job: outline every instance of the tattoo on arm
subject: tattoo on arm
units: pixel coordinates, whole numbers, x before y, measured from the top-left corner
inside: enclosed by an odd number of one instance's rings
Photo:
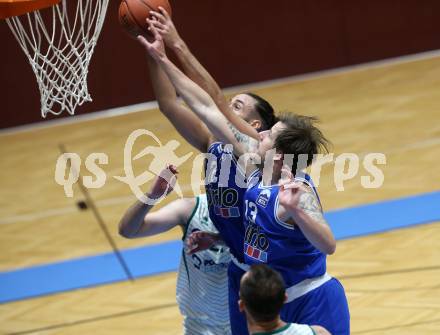
[[[327,225],[329,225],[328,224],[323,216],[322,209],[316,197],[313,193],[309,192],[306,192],[301,195],[299,202],[299,207],[308,215],[313,219],[320,223]]]
[[[245,134],[244,134],[237,130],[237,128],[233,126],[229,121],[228,125],[237,141],[241,143],[245,149],[249,152],[256,152],[259,144],[259,142],[253,138]]]

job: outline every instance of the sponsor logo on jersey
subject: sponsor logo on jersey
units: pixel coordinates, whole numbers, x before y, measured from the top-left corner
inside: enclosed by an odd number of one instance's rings
[[[214,214],[223,218],[240,217],[240,211],[238,206],[238,192],[233,188],[228,188],[220,187],[216,188],[206,187],[207,193],[208,205],[210,208],[214,208]]]
[[[222,217],[222,218],[239,217],[240,215],[240,213],[238,207],[229,207],[225,208],[215,207],[215,214]]]
[[[266,208],[267,204],[268,204],[271,194],[270,190],[266,189],[265,189],[261,191],[256,201],[257,203],[258,204],[264,208]]]
[[[255,224],[251,223],[246,228],[245,235],[244,252],[247,256],[265,263],[267,262],[267,251],[269,247],[269,241],[265,235],[265,234],[260,231],[260,227]]]
[[[229,262],[217,262],[213,259],[209,257],[202,257],[201,255],[193,254],[191,257],[193,265],[196,269],[201,271],[205,273],[214,273],[221,272],[226,270],[229,264]]]
[[[244,244],[245,248],[245,254],[250,257],[265,263],[267,262],[267,252],[262,251],[246,243]]]

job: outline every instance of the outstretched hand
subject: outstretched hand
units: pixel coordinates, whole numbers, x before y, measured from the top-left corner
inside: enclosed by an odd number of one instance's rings
[[[152,24],[150,19],[147,19],[147,23],[149,27],[149,29],[155,39],[151,42],[149,42],[144,36],[140,35],[137,36],[138,41],[142,44],[150,55],[157,61],[163,60],[167,58],[166,57],[165,49],[162,36],[161,36],[157,30]]]
[[[154,26],[163,39],[166,45],[171,48],[177,43],[181,40],[181,39],[173,23],[169,14],[163,7],[159,7],[159,11],[150,11],[150,15],[154,18],[147,21],[153,26]]]
[[[299,209],[299,204],[301,196],[307,191],[301,182],[297,182],[290,180],[285,179],[280,181],[279,196],[279,202],[287,211],[291,212],[295,211]]]
[[[150,192],[149,197],[153,199],[158,199],[164,197],[170,193],[173,189],[175,185],[177,179],[178,171],[174,165],[167,165],[167,167],[161,171],[154,181]]]
[[[198,231],[191,233],[191,234],[188,239],[187,246],[189,250],[188,253],[190,255],[200,251],[206,250],[208,249],[216,243],[217,243],[219,239],[219,235],[214,233],[202,231]]]

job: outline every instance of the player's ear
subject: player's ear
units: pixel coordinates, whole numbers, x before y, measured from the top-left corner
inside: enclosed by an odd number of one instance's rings
[[[262,126],[262,122],[259,120],[255,119],[253,120],[249,123],[254,129],[259,130],[260,130]]]
[[[244,312],[244,304],[242,300],[240,299],[238,300],[239,310],[240,312]]]

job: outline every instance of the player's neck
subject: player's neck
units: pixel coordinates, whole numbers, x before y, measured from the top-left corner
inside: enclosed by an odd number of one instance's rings
[[[264,332],[272,332],[281,328],[285,326],[286,324],[287,323],[283,322],[279,317],[274,320],[267,322],[258,322],[258,323],[253,320],[249,320],[248,322],[248,326],[250,334],[254,334]]]

